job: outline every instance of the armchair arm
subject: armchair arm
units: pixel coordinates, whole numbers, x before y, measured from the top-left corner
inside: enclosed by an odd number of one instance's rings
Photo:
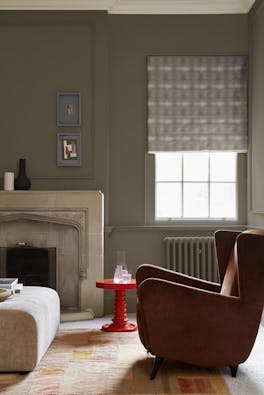
[[[153,354],[167,358],[205,366],[210,365],[218,366],[239,363],[246,359],[253,345],[257,331],[254,318],[251,326],[245,325],[246,313],[240,299],[182,285],[165,280],[151,278],[143,281],[138,288],[138,309],[143,320],[141,329],[144,333],[148,350]]]
[[[200,279],[193,277],[177,272],[160,267],[145,264],[140,266],[137,270],[136,275],[137,286],[139,286],[142,282],[148,278],[155,278],[167,280],[173,282],[178,283],[196,288],[203,289],[210,291],[219,293],[221,289],[221,284]]]

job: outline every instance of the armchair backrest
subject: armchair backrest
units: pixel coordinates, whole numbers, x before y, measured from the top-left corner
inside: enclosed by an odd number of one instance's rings
[[[258,230],[249,230],[251,231],[240,232],[218,231],[215,235],[218,262],[220,279],[222,285],[221,289],[221,293],[227,296],[239,296],[244,303],[257,308],[263,306],[264,300],[264,231]]]
[[[238,265],[239,271],[239,277],[240,297],[245,303],[255,307],[259,306],[263,309],[264,297],[264,231],[260,230],[248,230],[240,234],[237,240]]]

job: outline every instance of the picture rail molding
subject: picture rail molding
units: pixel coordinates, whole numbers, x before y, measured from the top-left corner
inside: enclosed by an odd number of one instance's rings
[[[255,1],[256,0],[172,0],[98,0],[0,0],[0,10],[104,10],[114,14],[217,14],[248,13]]]

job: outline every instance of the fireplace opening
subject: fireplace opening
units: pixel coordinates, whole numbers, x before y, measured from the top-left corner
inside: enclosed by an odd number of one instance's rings
[[[56,248],[42,248],[26,246],[21,247],[11,247],[1,248],[0,273],[0,277],[7,277],[18,278],[18,281],[24,285],[29,286],[44,286],[56,289]]]

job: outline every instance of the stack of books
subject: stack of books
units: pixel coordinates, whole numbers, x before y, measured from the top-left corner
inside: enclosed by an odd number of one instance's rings
[[[8,289],[12,291],[12,293],[20,293],[23,286],[23,284],[19,283],[18,282],[18,278],[0,278],[0,288]]]

